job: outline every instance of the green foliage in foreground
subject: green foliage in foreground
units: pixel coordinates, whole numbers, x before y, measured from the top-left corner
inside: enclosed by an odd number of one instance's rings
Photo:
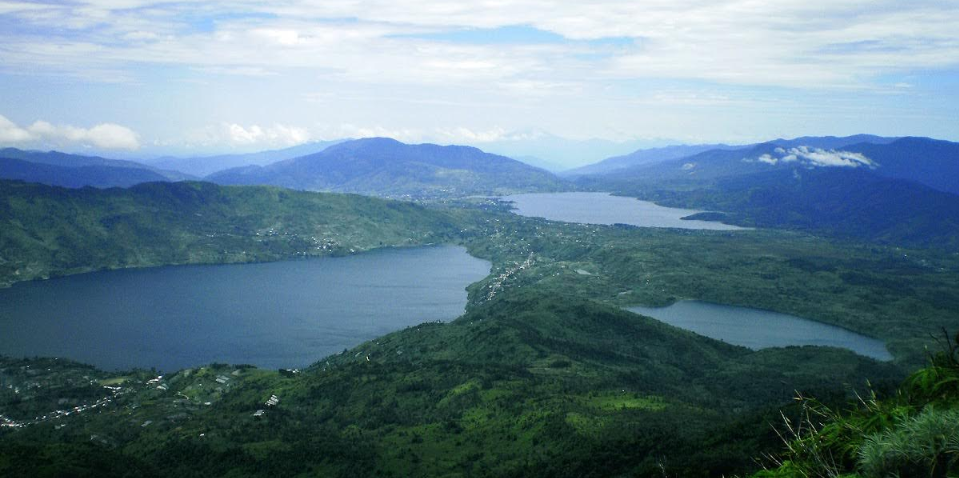
[[[5,418],[23,426],[0,432],[0,476],[78,475],[209,476],[651,476],[665,472],[670,476],[702,476],[748,472],[755,469],[754,457],[774,450],[779,441],[768,424],[797,389],[834,401],[843,400],[867,378],[879,385],[900,381],[899,369],[839,350],[807,347],[754,352],[697,336],[609,306],[582,300],[559,301],[539,293],[512,291],[474,309],[451,324],[424,324],[382,337],[295,374],[221,365],[182,371],[155,379],[146,372],[111,374],[66,363],[0,360],[0,380],[21,390],[0,389],[0,402]],[[86,403],[97,389],[110,400],[106,405],[53,419],[35,420],[36,415],[54,416],[51,406],[67,409]],[[274,394],[279,400],[274,406],[265,404]]]
[[[389,201],[353,195],[308,193],[269,187],[222,187],[207,183],[146,183],[127,189],[98,190],[90,188],[75,190],[9,181],[0,181],[0,287],[18,281],[103,269],[182,264],[248,262],[343,254],[385,246],[404,246],[447,241],[454,230],[448,215],[406,202]]]
[[[777,467],[757,473],[754,478],[801,477],[835,477],[839,476],[873,478],[898,477],[919,477],[942,478],[959,476],[959,350],[959,334],[952,345],[947,342],[947,351],[933,355],[931,364],[907,377],[898,394],[884,400],[874,397],[859,400],[849,411],[836,411],[814,399],[801,399],[805,413],[798,420],[786,423],[787,451],[771,460]]]

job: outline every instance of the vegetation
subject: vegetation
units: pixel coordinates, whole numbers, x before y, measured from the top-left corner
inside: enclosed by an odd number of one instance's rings
[[[959,256],[930,249],[911,250],[818,238],[798,233],[764,230],[725,232],[563,224],[515,216],[502,203],[486,199],[437,202],[427,206],[357,196],[299,192],[267,187],[225,187],[204,183],[150,183],[128,189],[72,190],[6,181],[0,188],[0,278],[1,284],[100,269],[178,264],[245,262],[344,254],[383,247],[452,242],[466,245],[472,255],[493,261],[493,275],[470,288],[470,304],[477,305],[509,288],[532,288],[555,296],[596,300],[616,305],[666,305],[676,300],[691,299],[777,311],[830,323],[885,340],[899,362],[910,368],[922,366],[929,335],[940,327],[959,328]]]
[[[946,351],[934,355],[929,366],[910,375],[897,393],[883,400],[877,399],[875,395],[855,402],[848,411],[836,411],[815,400],[801,398],[804,414],[794,423],[786,422],[787,451],[770,460],[777,466],[755,474],[754,478],[858,476],[866,478],[900,477],[959,477],[959,351],[959,334],[951,344],[946,336]]]
[[[305,193],[269,187],[222,187],[207,183],[146,183],[127,189],[88,189],[73,190],[3,180],[0,184],[0,287],[14,282],[101,269],[180,264],[248,262],[345,254],[380,247],[405,246],[447,241],[456,229],[448,215],[408,203],[392,202],[359,196]]]
[[[818,238],[798,233],[764,230],[725,232],[563,224],[515,216],[503,204],[487,199],[437,202],[427,206],[357,196],[299,192],[268,187],[225,187],[204,183],[148,183],[128,189],[73,190],[7,181],[0,189],[0,284],[100,269],[178,264],[245,262],[344,254],[377,248],[450,242],[467,245],[472,255],[493,261],[493,275],[470,288],[470,304],[477,305],[505,290],[522,286],[560,297],[591,299],[618,305],[666,305],[676,300],[691,299],[777,311],[830,323],[885,340],[896,359],[908,367],[922,366],[929,334],[940,327],[959,328],[959,256],[930,249],[911,250]]]
[[[301,373],[282,373],[249,368],[215,365],[158,377],[146,372],[123,373],[117,389],[100,388],[108,405],[55,419],[34,420],[40,410],[66,398],[59,410],[84,401],[70,394],[89,394],[97,385],[46,389],[46,382],[64,383],[71,376],[90,384],[114,383],[111,375],[68,363],[3,360],[0,373],[8,387],[0,391],[5,418],[24,425],[0,437],[0,475],[37,476],[48,470],[97,470],[103,474],[183,475],[190,476],[323,474],[329,476],[529,476],[571,476],[650,475],[664,470],[671,476],[696,476],[754,470],[753,457],[773,450],[777,440],[768,424],[796,388],[840,401],[850,396],[845,384],[864,386],[867,378],[880,387],[900,380],[898,368],[835,349],[793,348],[755,352],[700,337],[615,308],[584,300],[557,301],[547,295],[516,290],[476,308],[451,324],[426,324],[397,332],[319,362]]]
[[[159,173],[145,168],[119,167],[100,165],[93,165],[73,167],[68,167],[24,161],[0,156],[0,178],[10,180],[20,180],[58,186],[76,188],[87,186],[100,187],[126,187],[145,182],[167,181],[168,179]]]
[[[158,169],[136,162],[57,152],[26,151],[14,148],[1,148],[0,153],[0,179],[25,181],[58,186],[78,188],[86,186],[101,187],[126,187],[145,182],[156,181],[175,181],[189,179],[188,175],[175,171]]]
[[[874,173],[860,170],[827,171],[815,170],[782,170],[720,179],[708,184],[673,183],[672,186],[635,184],[614,186],[619,193],[639,197],[665,205],[725,212],[720,221],[741,226],[798,230],[848,240],[866,241],[894,246],[932,248],[955,251],[959,243],[959,196],[905,180],[884,178]],[[712,219],[702,215],[690,219]]]
[[[486,199],[449,200],[420,205],[353,196],[297,192],[267,187],[223,187],[205,183],[145,184],[126,190],[69,190],[7,181],[0,188],[0,270],[7,282],[103,268],[202,262],[237,262],[346,253],[380,247],[455,241],[494,264],[491,276],[469,287],[468,313],[450,324],[424,324],[394,333],[320,361],[305,371],[272,371],[237,365],[214,364],[158,377],[152,370],[110,373],[62,360],[0,358],[0,476],[247,476],[436,476],[717,476],[757,472],[756,457],[778,453],[782,442],[770,424],[807,422],[796,437],[820,436],[826,419],[863,415],[859,428],[838,428],[833,454],[842,449],[844,470],[866,470],[865,460],[903,470],[928,457],[952,467],[951,439],[916,448],[904,447],[952,430],[938,425],[953,418],[951,364],[915,376],[906,383],[934,384],[901,400],[891,393],[908,368],[923,362],[929,332],[941,326],[959,329],[959,257],[932,249],[908,250],[772,230],[702,231],[566,224],[513,216],[502,203]],[[704,338],[622,310],[632,304],[662,305],[685,298],[773,310],[825,321],[886,340],[897,361],[883,364],[837,348],[799,347],[753,351]],[[767,473],[786,473],[806,459],[799,447],[769,462]],[[859,392],[869,393],[858,411],[836,413]],[[864,428],[874,410],[887,410],[885,425]],[[792,403],[795,392],[819,398]]]
[[[885,340],[892,354],[909,370],[926,363],[924,348],[931,343],[928,337],[941,327],[959,328],[959,256],[934,250],[913,250],[826,239],[799,233],[772,230],[728,231],[677,230],[554,223],[537,219],[521,218],[506,212],[503,206],[487,202],[486,214],[472,218],[463,233],[471,254],[493,261],[493,275],[471,288],[471,303],[480,303],[502,288],[530,288],[550,294],[560,300],[576,297],[593,299],[621,306],[640,304],[658,306],[689,299],[776,311],[829,323]],[[531,267],[519,268],[532,255]]]
[[[440,146],[431,144],[409,145],[387,138],[369,138],[344,142],[329,147],[318,153],[272,164],[264,167],[249,167],[232,169],[209,175],[206,179],[219,184],[252,185],[266,184],[306,190],[349,192],[391,197],[416,198],[442,198],[484,194],[504,194],[563,190],[570,187],[566,183],[548,172],[506,157],[486,153],[476,148],[460,146]]]
[[[768,142],[735,149],[719,147],[676,159],[668,159],[650,150],[653,161],[640,161],[619,170],[607,171],[600,167],[590,176],[577,179],[578,186],[646,199],[668,206],[723,211],[723,222],[746,226],[795,230],[845,240],[864,241],[908,248],[936,248],[954,252],[959,245],[959,144],[925,138],[883,138],[861,135],[844,138],[801,138]]]

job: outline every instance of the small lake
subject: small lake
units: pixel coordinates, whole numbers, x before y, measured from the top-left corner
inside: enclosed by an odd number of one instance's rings
[[[630,307],[627,310],[657,319],[673,326],[691,331],[704,336],[753,349],[799,345],[813,345],[845,348],[861,355],[884,361],[893,359],[883,342],[839,327],[781,313],[695,301],[681,301],[664,308]]]
[[[663,207],[653,203],[632,198],[616,196],[599,192],[571,192],[567,193],[541,193],[521,194],[502,197],[499,200],[512,202],[515,213],[523,216],[544,218],[549,220],[576,223],[611,225],[617,223],[643,227],[651,227],[714,230],[742,230],[743,228],[718,222],[695,220],[684,220],[680,218],[705,211]]]
[[[463,247],[445,246],[378,250],[353,256],[238,265],[180,266],[96,272],[48,280],[20,283],[0,291],[0,354],[11,356],[55,356],[73,359],[107,369],[156,368],[167,371],[216,362],[255,365],[268,368],[303,367],[329,355],[393,331],[425,322],[453,320],[464,312],[467,299],[466,286],[489,275],[490,262],[471,257]]]

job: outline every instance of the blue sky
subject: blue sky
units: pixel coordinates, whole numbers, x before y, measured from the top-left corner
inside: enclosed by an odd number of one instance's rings
[[[572,139],[599,138],[631,145],[670,142],[748,142],[779,137],[852,134],[921,135],[959,141],[959,1],[695,0],[500,1],[444,2],[421,0],[226,1],[81,0],[70,2],[0,1],[0,145],[111,153],[122,156],[249,151],[285,147],[312,140],[381,135],[403,140],[488,145],[543,141],[554,136]]]

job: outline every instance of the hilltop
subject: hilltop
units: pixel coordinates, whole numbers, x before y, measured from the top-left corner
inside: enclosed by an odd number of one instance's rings
[[[304,190],[347,192],[396,197],[438,197],[553,191],[567,188],[563,181],[548,172],[506,157],[486,153],[476,148],[463,146],[442,146],[431,144],[408,145],[388,138],[370,138],[343,142],[329,147],[318,153],[288,160],[261,167],[253,166],[228,170],[210,175],[205,179],[219,184],[240,185],[271,185]]]

